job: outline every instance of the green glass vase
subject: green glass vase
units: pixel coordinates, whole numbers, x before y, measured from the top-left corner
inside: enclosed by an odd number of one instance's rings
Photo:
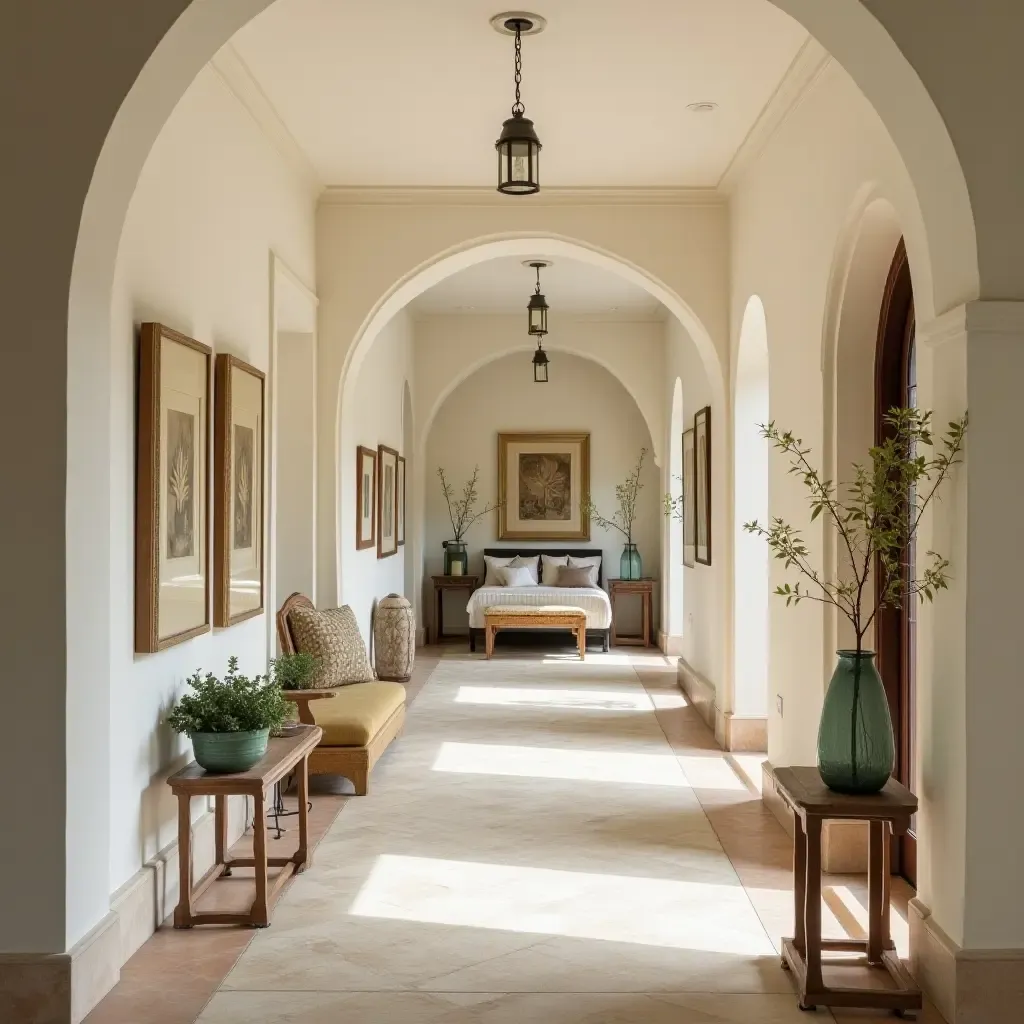
[[[620,578],[626,580],[638,580],[642,578],[642,561],[636,543],[626,543],[620,558]]]
[[[841,650],[837,652],[838,661],[824,700],[818,735],[818,768],[823,782],[833,791],[850,794],[869,794],[880,791],[893,772],[895,761],[894,737],[888,703],[883,685],[874,663],[874,652]]]

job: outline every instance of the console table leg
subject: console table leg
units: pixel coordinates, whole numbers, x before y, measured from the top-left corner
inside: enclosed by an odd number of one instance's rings
[[[806,970],[806,992],[811,998],[823,988],[821,936],[821,843],[822,819],[808,815],[806,822],[806,871],[804,920],[806,952],[805,956]]]
[[[257,927],[266,927],[269,923],[268,890],[268,871],[266,841],[266,794],[262,790],[254,799],[253,845],[254,849],[254,869],[256,896],[251,909],[251,924]]]
[[[179,900],[174,913],[174,928],[192,928],[192,888],[191,865],[192,861],[191,842],[190,795],[178,794],[178,847],[179,869]]]
[[[298,821],[299,831],[299,845],[295,856],[296,870],[302,870],[307,866],[308,858],[308,759],[304,756],[296,767],[297,779],[297,793],[299,805]]]
[[[793,874],[794,884],[794,946],[806,960],[805,919],[806,891],[806,866],[807,840],[802,821],[799,815],[794,814]]]
[[[883,846],[886,840],[884,825],[882,821],[871,820],[869,824],[869,846],[868,869],[869,897],[869,920],[867,958],[869,963],[876,965],[882,963],[883,939],[883,919],[887,908],[883,906],[884,894],[884,881]]]

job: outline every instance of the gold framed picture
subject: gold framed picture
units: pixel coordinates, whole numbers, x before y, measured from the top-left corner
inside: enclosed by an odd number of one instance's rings
[[[377,554],[378,558],[385,558],[396,554],[398,550],[398,451],[384,445],[378,445],[378,481]]]
[[[210,630],[208,514],[209,476],[209,418],[212,348],[158,323],[143,323],[140,333],[137,446],[135,593],[135,651],[152,654]]]
[[[694,422],[694,459],[695,465],[694,484],[695,506],[695,556],[697,562],[711,566],[712,558],[711,535],[711,411],[709,405],[695,413]]]
[[[581,498],[590,492],[590,433],[499,433],[498,441],[499,540],[590,540],[590,521],[581,508]]]
[[[376,543],[377,485],[377,451],[363,446],[357,446],[357,486],[356,549],[361,550],[374,547]]]
[[[406,459],[402,456],[398,456],[397,494],[397,542],[399,546],[404,546],[406,542]]]
[[[695,493],[694,431],[691,427],[682,434],[683,476],[682,484],[683,490],[683,565],[687,567],[695,567],[696,538],[695,527],[695,512],[696,506]]]
[[[230,626],[262,613],[264,609],[263,580],[264,520],[264,462],[265,376],[263,372],[231,355],[221,354],[216,357],[214,416],[214,624],[219,627]]]

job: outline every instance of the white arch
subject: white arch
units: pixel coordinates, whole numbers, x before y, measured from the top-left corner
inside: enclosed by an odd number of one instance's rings
[[[577,260],[617,274],[646,291],[660,302],[683,324],[701,356],[711,386],[713,402],[724,408],[726,396],[724,378],[717,350],[707,329],[688,304],[675,292],[655,277],[626,259],[584,241],[560,235],[517,232],[490,235],[468,240],[440,253],[411,270],[377,301],[364,319],[346,356],[338,389],[334,429],[335,459],[336,528],[334,542],[335,571],[337,600],[344,600],[342,565],[343,537],[351,536],[353,511],[343,499],[343,476],[350,468],[341,454],[353,433],[352,417],[353,397],[360,366],[383,328],[402,309],[429,288],[461,270],[492,259],[511,256],[527,257],[533,255]],[[416,472],[416,494],[422,486],[422,475]],[[658,432],[650,429],[650,420],[644,415],[652,438],[657,440]],[[425,432],[417,424],[417,433],[422,437]]]
[[[734,555],[733,562],[734,623],[733,634],[733,713],[740,717],[765,718],[768,712],[769,604],[769,553],[763,539],[746,533],[742,524],[751,520],[767,522],[769,513],[769,448],[760,434],[759,425],[769,421],[769,353],[765,312],[760,298],[752,294],[746,305],[741,323],[734,381],[733,430]]]

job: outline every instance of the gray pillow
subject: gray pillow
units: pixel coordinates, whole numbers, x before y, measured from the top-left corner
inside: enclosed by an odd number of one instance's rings
[[[591,568],[562,566],[559,570],[555,585],[556,587],[571,588],[596,588],[593,579],[593,572]]]

